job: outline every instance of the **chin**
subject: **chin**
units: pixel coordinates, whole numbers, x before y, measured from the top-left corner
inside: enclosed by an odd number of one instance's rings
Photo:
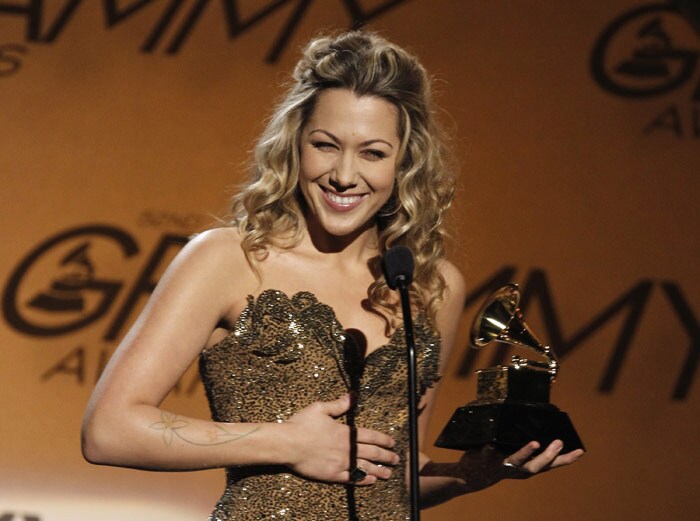
[[[340,226],[325,225],[321,222],[321,226],[325,232],[332,236],[340,238],[350,236],[357,233],[364,231],[365,227],[361,226],[356,226],[338,225]]]
[[[374,226],[374,220],[364,221],[357,219],[352,219],[348,217],[337,219],[325,219],[321,217],[318,222],[320,228],[330,235],[340,238],[350,236],[355,234],[359,234]]]

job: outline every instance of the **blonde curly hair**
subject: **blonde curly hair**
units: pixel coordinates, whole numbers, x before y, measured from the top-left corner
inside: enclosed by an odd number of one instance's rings
[[[384,308],[396,317],[399,305],[378,269],[381,254],[394,244],[406,245],[413,252],[415,268],[412,292],[414,304],[425,312],[432,324],[446,285],[438,266],[444,255],[443,216],[454,196],[454,175],[446,165],[443,133],[435,119],[430,80],[424,68],[415,57],[396,45],[375,34],[363,30],[312,39],[293,71],[293,83],[270,119],[255,148],[253,176],[233,200],[233,225],[237,226],[242,236],[242,247],[251,265],[264,258],[268,247],[289,248],[299,243],[305,228],[305,220],[297,189],[300,159],[300,133],[312,111],[320,91],[332,88],[347,89],[359,96],[375,96],[390,102],[398,108],[400,145],[394,194],[377,215],[379,255],[369,263],[376,280],[367,288],[371,309]]]

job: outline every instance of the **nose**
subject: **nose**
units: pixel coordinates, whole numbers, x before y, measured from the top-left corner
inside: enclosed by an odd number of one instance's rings
[[[336,163],[330,173],[329,181],[333,188],[340,192],[355,187],[357,184],[357,179],[359,174],[357,170],[357,166],[351,154],[343,154]]]

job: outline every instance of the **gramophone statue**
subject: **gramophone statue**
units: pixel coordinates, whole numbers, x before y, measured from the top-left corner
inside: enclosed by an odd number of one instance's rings
[[[564,442],[563,453],[584,447],[567,415],[550,402],[550,386],[558,372],[559,364],[550,347],[542,345],[526,324],[519,308],[520,292],[517,285],[509,284],[496,291],[484,304],[479,311],[472,326],[470,337],[471,347],[478,349],[494,341],[527,348],[534,351],[543,357],[544,361],[530,360],[514,355],[509,366],[498,366],[477,371],[477,399],[456,410],[436,442],[436,447],[463,450],[489,444],[493,444],[505,450],[516,450],[533,440],[538,441],[543,449],[556,438]]]

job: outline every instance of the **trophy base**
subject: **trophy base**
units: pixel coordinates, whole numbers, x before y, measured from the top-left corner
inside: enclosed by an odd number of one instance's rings
[[[532,441],[539,441],[542,450],[556,439],[562,440],[564,444],[562,454],[584,447],[567,414],[559,410],[556,406],[549,404],[505,403],[471,404],[456,410],[435,444],[438,447],[459,450],[465,450],[489,444],[493,444],[505,451],[516,451]]]

